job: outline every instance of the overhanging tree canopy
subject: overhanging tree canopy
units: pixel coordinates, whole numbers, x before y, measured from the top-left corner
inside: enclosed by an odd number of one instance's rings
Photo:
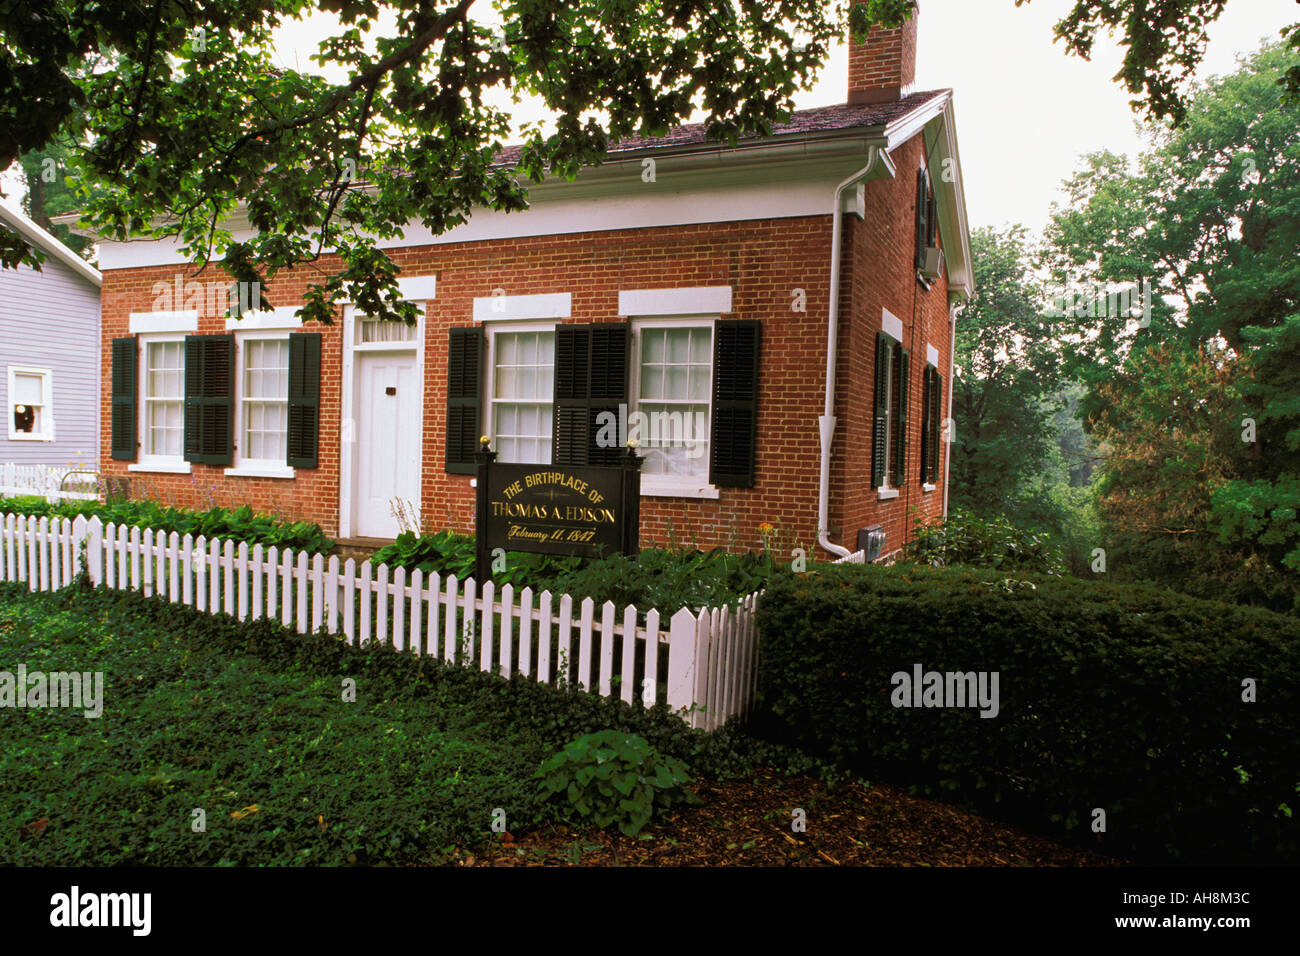
[[[396,294],[394,262],[373,246],[417,220],[437,235],[465,221],[476,206],[513,212],[527,207],[525,181],[538,182],[548,174],[572,178],[583,167],[600,163],[610,143],[632,136],[660,135],[701,111],[710,136],[721,141],[766,133],[791,110],[795,91],[808,88],[833,42],[849,24],[850,3],[813,0],[748,0],[726,3],[662,0],[495,0],[504,30],[496,33],[481,20],[487,0],[121,0],[106,4],[47,0],[0,4],[0,168],[63,135],[75,143],[79,177],[97,187],[83,206],[84,219],[106,238],[177,236],[184,254],[200,265],[220,259],[233,280],[268,283],[282,269],[315,262],[328,250],[339,256],[308,289],[301,317],[327,323],[344,299],[377,316],[413,320],[415,311]],[[314,57],[324,72],[347,74],[339,81],[277,65],[271,31],[316,8],[335,14],[341,26]],[[539,123],[525,124],[515,169],[497,163],[511,116],[488,95],[493,89],[534,96],[555,116],[553,132]],[[912,10],[912,0],[870,0],[851,9],[858,35],[873,21],[897,26]],[[0,233],[0,263],[11,265],[33,258],[16,237]],[[242,207],[256,235],[238,242],[225,224]],[[397,27],[379,31],[381,17]]]

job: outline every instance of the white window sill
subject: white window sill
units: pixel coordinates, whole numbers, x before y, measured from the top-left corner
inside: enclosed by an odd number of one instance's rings
[[[256,477],[280,479],[293,479],[296,473],[294,468],[287,466],[270,464],[260,465],[250,463],[224,469],[224,475],[235,477]]]
[[[702,485],[693,484],[689,485],[650,481],[643,478],[640,491],[642,497],[668,497],[716,500],[721,496],[717,487],[709,485]]]
[[[935,491],[937,486],[933,484],[928,483],[924,483],[922,486],[923,493],[929,493]]]
[[[8,440],[15,441],[23,441],[52,442],[55,440],[53,435],[36,435],[24,433],[11,433]]]
[[[159,461],[155,462],[143,461],[142,462],[128,465],[128,472],[148,472],[157,473],[188,474],[192,473],[191,463],[184,461]]]
[[[900,493],[899,489],[885,487],[877,488],[877,494],[878,500],[890,500],[898,497]]]

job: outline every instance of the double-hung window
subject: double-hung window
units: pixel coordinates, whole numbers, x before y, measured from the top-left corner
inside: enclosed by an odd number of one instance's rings
[[[710,467],[709,447],[714,363],[713,320],[683,320],[676,322],[647,321],[635,324],[636,399],[627,430],[627,439],[635,439],[645,459],[642,469],[644,487],[652,491],[700,492],[708,490]]]
[[[286,335],[278,338],[243,337],[239,345],[241,356],[241,378],[239,432],[236,443],[238,466],[285,468],[288,424],[289,341]]]
[[[50,369],[11,365],[8,369],[8,416],[9,424],[8,437],[12,440],[54,441],[54,433],[52,401],[52,373]]]
[[[885,310],[882,320],[882,331],[876,335],[872,445],[872,485],[881,499],[897,497],[906,477],[907,455],[910,354],[901,344],[902,322]]]
[[[550,464],[552,459],[553,404],[555,349],[555,336],[552,328],[512,328],[493,331],[490,337],[490,371],[492,382],[489,393],[490,415],[490,435],[501,462],[524,464]]]
[[[171,463],[179,466],[183,464],[185,345],[182,337],[163,339],[143,338],[141,353],[143,365],[142,454],[145,460],[158,464]]]

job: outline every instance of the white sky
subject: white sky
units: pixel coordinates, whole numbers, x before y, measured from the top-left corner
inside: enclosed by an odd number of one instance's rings
[[[959,144],[971,227],[1019,222],[1037,231],[1045,224],[1060,183],[1077,168],[1081,154],[1102,148],[1134,155],[1142,146],[1126,91],[1112,79],[1121,64],[1120,47],[1105,37],[1098,39],[1091,63],[1066,54],[1061,43],[1053,43],[1052,27],[1071,8],[1071,0],[1035,0],[1017,9],[1013,0],[921,0],[918,32],[917,89],[954,88]],[[1199,76],[1232,71],[1237,55],[1250,51],[1300,16],[1296,4],[1277,0],[1233,0],[1210,32],[1211,41]],[[314,67],[307,58],[330,29],[330,19],[320,17],[283,31],[284,44],[277,58],[286,65]],[[844,102],[847,64],[846,47],[840,46],[833,54],[815,88],[797,98],[799,108]],[[6,202],[16,206],[21,198],[10,177],[5,177]],[[538,112],[525,106],[518,109],[517,119],[536,118]]]

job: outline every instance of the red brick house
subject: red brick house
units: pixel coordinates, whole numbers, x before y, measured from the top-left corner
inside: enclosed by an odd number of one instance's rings
[[[135,493],[193,506],[241,504],[315,521],[340,538],[391,538],[397,531],[396,502],[431,527],[473,528],[472,452],[485,433],[503,462],[599,463],[621,443],[594,441],[601,410],[698,426],[673,447],[658,447],[643,434],[641,539],[746,549],[760,544],[758,525],[768,522],[812,558],[857,549],[861,529],[883,526],[888,553],[905,541],[915,516],[945,512],[947,454],[939,432],[947,414],[955,308],[972,293],[971,263],[951,91],[913,92],[916,19],[852,49],[847,103],[797,112],[773,137],[728,147],[705,141],[702,127],[685,126],[660,139],[620,142],[602,165],[577,178],[534,186],[525,213],[478,212],[468,223],[435,237],[415,223],[400,240],[382,244],[401,266],[403,293],[424,305],[419,326],[390,328],[345,308],[332,327],[305,329],[293,315],[310,276],[282,274],[264,291],[275,309],[233,321],[169,241],[101,245],[104,399],[103,470],[129,478]]]

